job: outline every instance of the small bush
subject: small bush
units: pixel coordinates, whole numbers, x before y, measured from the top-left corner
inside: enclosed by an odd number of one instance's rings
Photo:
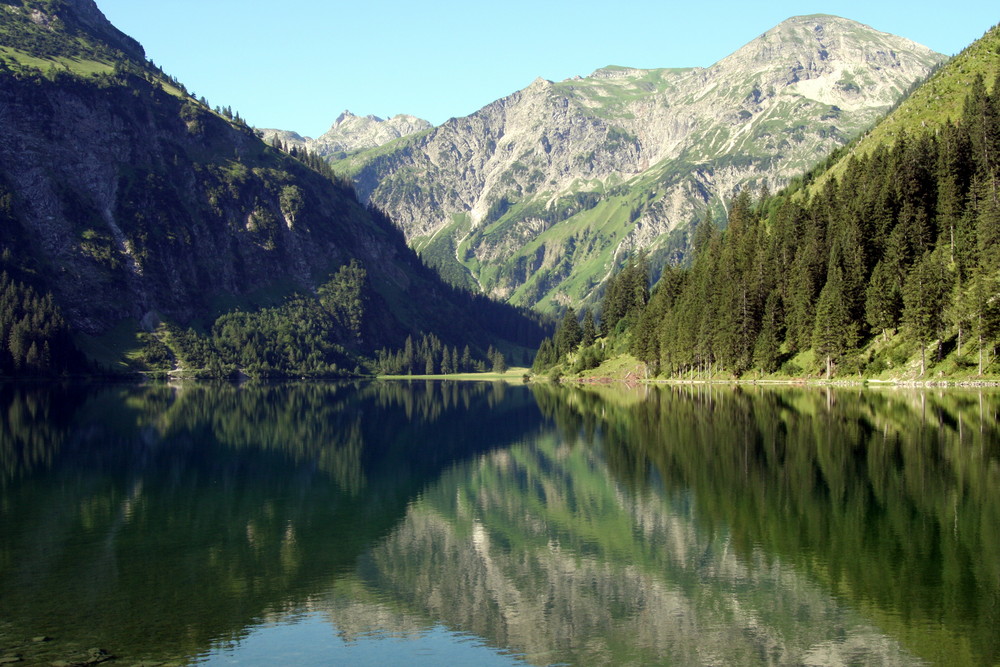
[[[870,360],[864,370],[864,375],[871,377],[879,375],[888,369],[885,359],[880,356],[877,356]]]
[[[795,377],[803,375],[803,369],[793,361],[789,360],[782,364],[779,373],[783,375]]]

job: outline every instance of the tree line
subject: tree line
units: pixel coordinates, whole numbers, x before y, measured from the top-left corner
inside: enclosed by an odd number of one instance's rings
[[[650,298],[649,283],[649,262],[646,254],[642,252],[627,258],[622,268],[608,280],[601,304],[601,317],[599,323],[591,309],[586,308],[581,312],[582,324],[572,306],[567,308],[552,337],[543,339],[531,368],[537,373],[561,367],[563,361],[572,355],[573,361],[567,367],[568,372],[575,373],[594,368],[616,351],[616,346],[607,346],[607,339],[621,339],[637,322]]]
[[[460,355],[457,346],[444,344],[435,334],[421,334],[416,340],[412,335],[408,335],[402,348],[396,349],[381,348],[376,354],[374,368],[379,374],[390,375],[426,375],[467,373],[492,371],[498,373],[504,373],[507,369],[505,354],[489,345],[485,359],[473,354],[472,348],[466,343]]]

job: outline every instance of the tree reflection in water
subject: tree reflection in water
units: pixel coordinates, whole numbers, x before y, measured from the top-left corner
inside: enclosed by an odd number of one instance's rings
[[[346,642],[375,631],[406,637],[443,624],[536,663],[817,664],[997,663],[1000,577],[1000,401],[994,392],[696,388],[612,390],[423,382],[259,385],[101,386],[0,385],[0,639],[18,653],[51,660],[96,645],[128,658],[189,660],[242,639],[262,624],[306,610],[324,613]],[[24,637],[51,635],[56,641],[25,647]]]

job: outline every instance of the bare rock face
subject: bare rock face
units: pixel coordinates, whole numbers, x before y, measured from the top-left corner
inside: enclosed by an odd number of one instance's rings
[[[373,115],[357,116],[345,110],[336,120],[328,131],[316,139],[305,137],[293,132],[273,129],[261,129],[265,142],[271,142],[276,137],[286,145],[315,152],[322,156],[339,159],[351,152],[379,147],[401,137],[431,129],[433,126],[427,121],[410,115],[400,114],[386,120]]]
[[[678,258],[686,246],[678,235],[708,208],[723,209],[725,201],[741,188],[779,187],[873,124],[912,85],[946,58],[918,44],[845,19],[818,14],[789,19],[709,68],[640,70],[612,66],[558,83],[537,79],[531,85],[470,115],[398,141],[391,149],[359,154],[339,162],[339,170],[352,174],[360,194],[381,207],[404,229],[411,244],[451,279],[519,304],[549,308],[592,300],[599,285],[627,251],[643,247],[665,259]]]

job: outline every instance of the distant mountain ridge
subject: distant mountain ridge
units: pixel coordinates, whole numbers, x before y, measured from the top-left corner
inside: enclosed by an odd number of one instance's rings
[[[326,158],[339,159],[354,151],[376,148],[399,138],[431,129],[433,125],[429,122],[411,115],[399,114],[388,119],[383,119],[373,115],[358,116],[345,109],[338,117],[327,132],[315,139],[302,136],[292,131],[272,129],[260,129],[264,141],[270,143],[276,138],[284,143],[287,148],[294,147],[307,150]]]
[[[361,196],[383,208],[404,230],[410,243],[448,279],[515,303],[548,309],[594,301],[606,277],[629,251],[642,248],[675,260],[687,249],[683,230],[709,207],[719,207],[739,188],[778,187],[866,129],[915,83],[946,58],[915,43],[839,17],[816,15],[789,19],[708,68],[641,70],[614,66],[561,82],[541,80],[470,115],[334,163],[335,168],[353,179]]]

